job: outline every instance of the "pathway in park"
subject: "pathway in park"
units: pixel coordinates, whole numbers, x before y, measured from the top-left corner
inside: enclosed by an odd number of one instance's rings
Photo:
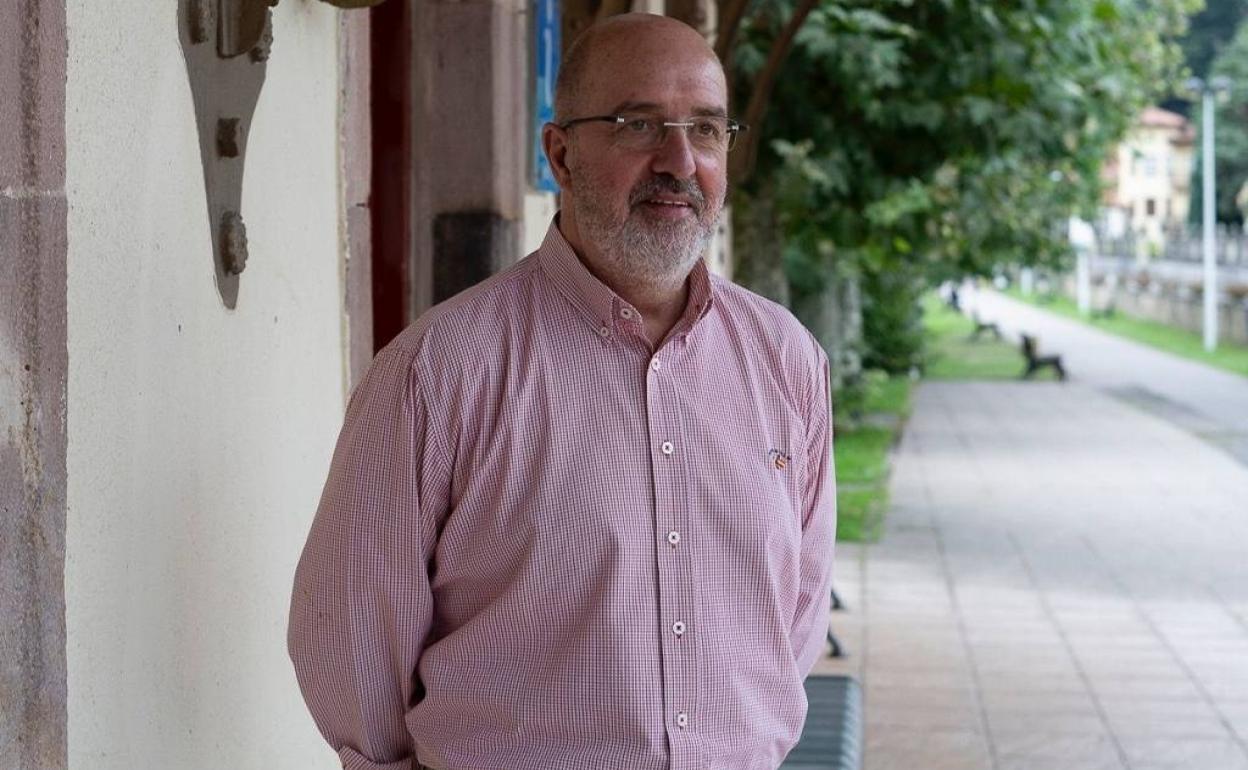
[[[895,458],[892,509],[880,544],[840,547],[836,578],[848,610],[834,615],[834,625],[851,656],[819,665],[822,671],[848,671],[862,678],[866,695],[866,770],[1060,770],[1119,769],[1248,770],[1248,466],[1219,446],[1220,435],[1242,429],[1248,416],[1248,379],[1232,380],[992,296],[980,308],[1005,308],[992,317],[1008,329],[1018,323],[1068,358],[1070,382],[924,383],[916,390],[915,409]]]
[[[1248,463],[1248,379],[1141,345],[1036,308],[989,290],[962,292],[981,319],[996,321],[1012,340],[1021,332],[1039,337],[1041,349],[1061,353],[1074,382],[1090,385],[1134,404],[1215,443]]]

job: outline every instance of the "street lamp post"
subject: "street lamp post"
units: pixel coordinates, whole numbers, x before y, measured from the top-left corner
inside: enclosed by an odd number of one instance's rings
[[[1191,78],[1187,84],[1190,90],[1202,95],[1202,235],[1203,281],[1203,343],[1206,351],[1211,352],[1216,348],[1218,336],[1217,293],[1217,267],[1215,249],[1216,206],[1215,165],[1215,98],[1217,94],[1229,90],[1231,83],[1226,77],[1215,77],[1207,82],[1199,78]]]

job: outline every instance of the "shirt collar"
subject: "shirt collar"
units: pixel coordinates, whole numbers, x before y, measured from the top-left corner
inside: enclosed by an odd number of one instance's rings
[[[577,256],[558,228],[558,215],[552,221],[538,253],[538,258],[542,271],[557,289],[594,327],[604,337],[614,330],[624,308],[635,309],[589,271]],[[700,259],[695,264],[689,275],[689,292],[685,311],[676,326],[687,326],[686,333],[711,310],[715,291],[705,261]]]

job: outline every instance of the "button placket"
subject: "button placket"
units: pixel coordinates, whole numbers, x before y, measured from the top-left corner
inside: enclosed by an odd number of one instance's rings
[[[691,631],[696,615],[696,577],[687,543],[689,506],[686,462],[690,461],[685,445],[677,452],[677,442],[681,440],[681,403],[676,382],[669,376],[646,377],[645,388],[651,446],[659,451],[651,453],[654,490],[654,545],[658,559],[658,597],[661,625],[662,684],[665,702],[683,707],[678,716],[668,711],[673,731],[689,729],[689,716],[699,699],[697,669],[699,639]],[[646,364],[653,373],[667,373],[670,355],[652,354]],[[685,767],[691,758],[683,756],[690,748],[673,746],[672,767]]]

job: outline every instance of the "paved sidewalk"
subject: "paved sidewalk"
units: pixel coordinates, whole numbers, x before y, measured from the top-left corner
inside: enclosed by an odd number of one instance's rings
[[[892,512],[881,544],[868,547],[841,546],[837,569],[838,587],[850,609],[833,619],[852,657],[820,664],[821,670],[857,672],[865,685],[867,716],[866,770],[1054,770],[1119,769],[1248,770],[1248,467],[1193,434],[1088,385],[1094,364],[1074,356],[1071,383],[924,383],[916,391],[915,410],[895,459]]]
[[[1023,331],[1039,337],[1041,349],[1061,353],[1072,381],[1090,385],[1164,418],[1216,444],[1248,464],[1248,378],[1185,359],[1101,331],[1085,324],[1049,313],[988,289],[969,289],[961,292],[968,308],[975,308],[983,320],[997,322],[1013,340]]]

